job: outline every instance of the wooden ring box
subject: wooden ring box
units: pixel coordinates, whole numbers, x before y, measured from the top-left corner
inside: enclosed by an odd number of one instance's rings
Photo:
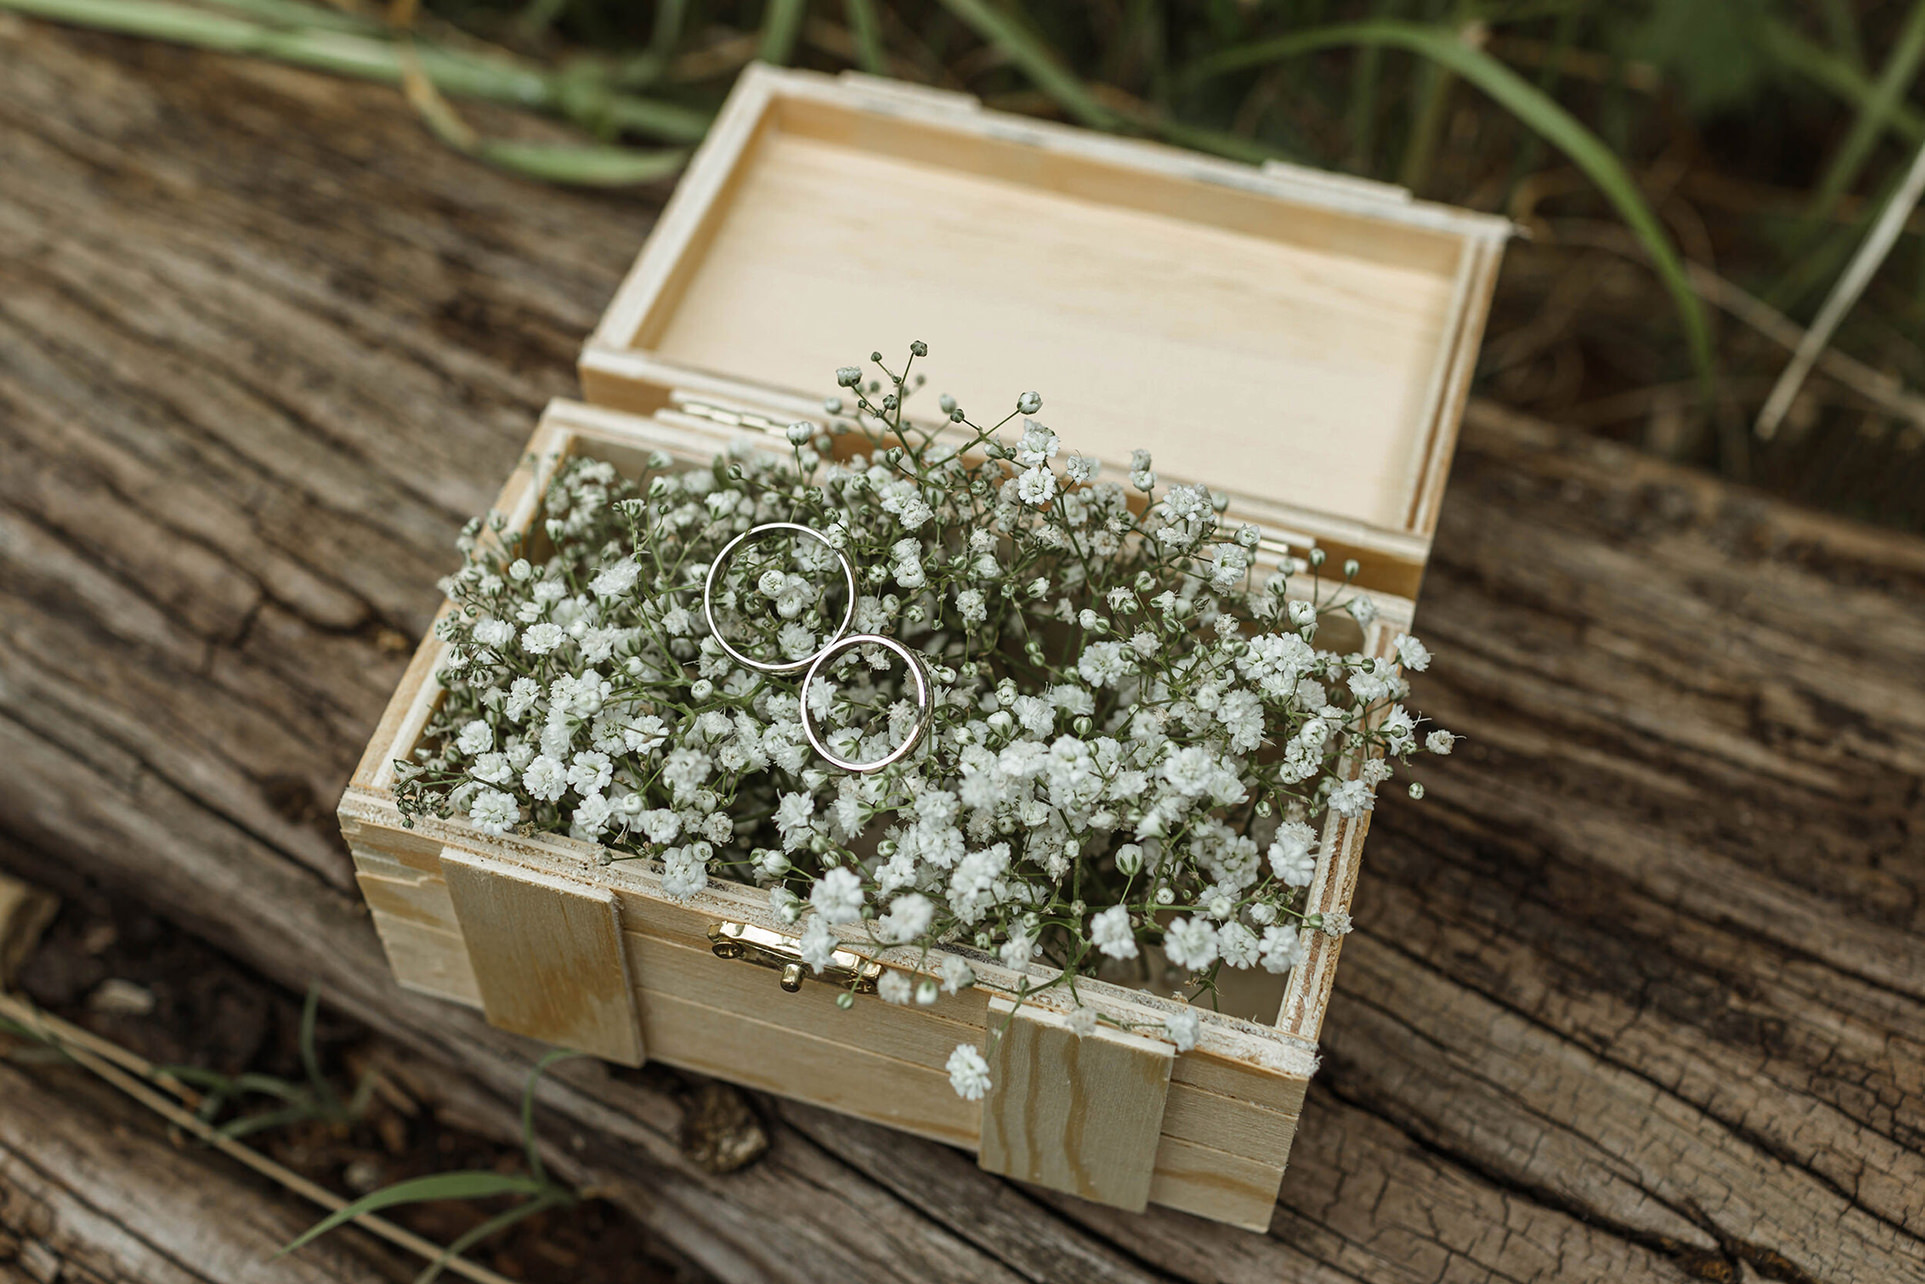
[[[1413,200],[1400,189],[1276,163],[1260,168],[983,110],[973,98],[883,81],[754,68],[744,73],[580,359],[586,403],[551,403],[496,507],[525,530],[556,461],[581,451],[633,469],[656,448],[699,464],[739,437],[817,418],[834,368],[927,340],[931,377],[983,422],[998,419],[1019,391],[1041,390],[1044,421],[1119,478],[1134,447],[1150,448],[1163,481],[1202,481],[1230,496],[1229,517],[1263,527],[1261,555],[1353,559],[1381,614],[1347,644],[1386,656],[1411,618],[1508,222]],[[391,765],[414,750],[435,703],[441,644],[430,631],[413,659],[339,807],[359,879],[399,982],[482,1010],[495,1026],[633,1066],[649,1058],[977,1150],[984,1168],[1122,1208],[1165,1205],[1256,1230],[1268,1226],[1332,985],[1341,939],[1318,932],[1280,987],[1243,998],[1256,1019],[1203,1011],[1195,1049],[1105,1027],[1077,1037],[1054,990],[1016,1009],[983,987],[901,1008],[866,994],[842,1012],[834,986],[770,969],[789,935],[757,889],[717,883],[687,903],[667,898],[653,862],[600,863],[598,847],[556,835],[488,838],[463,821],[400,824]],[[1309,901],[1315,910],[1348,909],[1367,823],[1330,819]],[[958,1042],[983,1044],[993,1022],[992,1091],[980,1104],[956,1096],[943,1065]],[[1083,1001],[1122,1019],[1160,1023],[1180,1002],[1103,982],[1084,982]],[[1012,993],[1023,979],[986,955],[961,950],[987,986]],[[874,952],[850,932],[849,969],[913,960],[913,951]]]

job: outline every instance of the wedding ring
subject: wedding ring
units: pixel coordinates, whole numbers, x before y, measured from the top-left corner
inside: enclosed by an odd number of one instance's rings
[[[809,526],[788,522],[774,522],[756,526],[728,542],[710,565],[703,589],[702,606],[704,619],[711,634],[725,652],[735,661],[757,671],[780,674],[797,672],[816,662],[847,633],[853,622],[857,598],[856,575],[851,559],[824,535]],[[732,646],[724,636],[716,621],[713,609],[713,594],[719,575],[729,559],[741,545],[759,536],[783,531],[809,536],[819,542],[838,559],[844,577],[848,595],[842,620],[824,646],[813,653],[798,660],[773,662],[754,659]]]
[[[854,774],[870,774],[881,770],[903,759],[915,749],[929,726],[934,711],[930,675],[920,655],[893,638],[871,634],[860,634],[839,638],[817,654],[801,684],[799,695],[802,729],[810,745],[819,756],[835,767]],[[808,699],[810,685],[830,661],[843,652],[864,645],[881,646],[902,660],[914,681],[918,712],[917,723],[900,745],[878,760],[864,763],[844,759],[833,752],[818,734],[811,717]]]

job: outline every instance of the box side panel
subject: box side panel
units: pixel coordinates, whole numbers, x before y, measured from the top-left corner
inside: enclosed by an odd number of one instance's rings
[[[1148,1202],[1174,1057],[1172,1045],[1103,1029],[1079,1036],[1061,1016],[994,999],[989,1006],[993,1030],[986,1049],[991,1085],[982,1100],[979,1164],[986,1170],[1132,1211],[1141,1211]]]
[[[1149,1198],[1152,1203],[1260,1232],[1268,1229],[1276,1204],[1284,1170],[1282,1157],[1274,1164],[1262,1163],[1165,1136],[1158,1149]]]
[[[706,918],[687,907],[623,893],[623,941],[644,1043],[652,1059],[975,1150],[980,1134],[980,1105],[956,1097],[943,1065],[958,1042],[982,1046],[988,999],[979,989],[943,997],[935,1008],[891,1007],[868,995],[847,1012],[835,1007],[836,988],[807,982],[796,995],[780,991],[774,972],[714,956],[706,944]],[[1148,1199],[1241,1226],[1266,1223],[1308,1081],[1193,1053],[1175,1057]],[[393,807],[377,794],[350,794],[355,813],[345,818],[361,882],[398,979],[408,988],[481,1008],[482,999],[441,868],[441,837],[368,819],[369,812]],[[698,946],[681,930],[698,923],[704,933]]]
[[[643,1042],[631,989],[616,900],[605,888],[539,875],[510,864],[450,847],[441,852],[443,876],[489,1022],[499,1028],[632,1066],[643,1062]]]
[[[457,929],[445,885],[438,876],[405,864],[406,846],[393,841],[394,832],[385,826],[344,822],[358,883],[396,979],[406,988],[477,1008],[482,1002],[465,944]]]

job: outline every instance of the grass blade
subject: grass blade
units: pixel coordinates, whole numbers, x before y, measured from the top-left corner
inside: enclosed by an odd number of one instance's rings
[[[550,183],[604,187],[626,186],[655,181],[676,172],[687,159],[687,153],[678,149],[645,151],[604,144],[545,143],[479,137],[442,96],[422,70],[411,45],[402,44],[404,94],[433,134],[449,147],[508,172]]]
[[[571,1201],[571,1197],[560,1190],[550,1190],[542,1195],[508,1209],[457,1237],[415,1278],[412,1284],[431,1284],[451,1262],[475,1244],[531,1216]]]
[[[807,0],[767,0],[757,57],[761,60],[774,65],[785,65],[791,60],[807,7]]]
[[[318,1118],[326,1117],[309,1105],[303,1104],[283,1109],[237,1118],[214,1129],[219,1136],[236,1139],[269,1129],[287,1126]]]
[[[301,0],[206,0],[212,7],[231,11],[287,28],[310,28],[374,34],[382,29],[382,23],[374,18],[336,8],[305,3]]]
[[[198,1067],[175,1065],[158,1065],[154,1067],[155,1073],[170,1076],[184,1083],[232,1097],[250,1093],[269,1096],[290,1102],[304,1098],[307,1094],[302,1087],[271,1075],[252,1073],[230,1076]]]
[[[531,1172],[538,1180],[546,1181],[545,1170],[540,1155],[534,1128],[534,1106],[536,1091],[542,1077],[549,1067],[559,1062],[585,1055],[568,1049],[554,1049],[545,1054],[531,1072],[525,1085],[521,1105],[521,1119],[522,1141]]]
[[[220,13],[157,0],[0,0],[0,11],[13,11],[52,21],[236,54],[259,57],[343,76],[399,85],[403,79],[402,54],[391,39],[328,30],[273,27]],[[570,104],[558,76],[505,57],[420,45],[418,55],[423,73],[443,92],[567,116]],[[681,143],[697,143],[707,130],[710,114],[670,103],[611,93],[594,103],[596,114],[613,126]]]
[[[678,149],[641,150],[609,145],[523,142],[508,140],[482,140],[476,144],[473,154],[485,162],[521,176],[545,182],[592,187],[622,187],[658,181],[677,172],[687,161],[688,152]]]
[[[882,34],[880,18],[873,0],[845,0],[844,9],[856,46],[858,66],[865,72],[874,75],[888,75],[889,62]]]
[[[304,1071],[319,1104],[333,1115],[339,1115],[341,1101],[322,1072],[316,1042],[320,989],[318,981],[310,984],[305,1000],[298,1035],[299,1051]]]
[[[1679,314],[1698,378],[1708,391],[1716,381],[1709,323],[1702,303],[1690,284],[1681,256],[1640,190],[1611,149],[1558,103],[1486,52],[1462,41],[1454,31],[1416,23],[1389,20],[1323,27],[1250,43],[1197,61],[1184,71],[1183,80],[1191,85],[1228,73],[1324,49],[1359,46],[1394,47],[1429,59],[1474,85],[1568,157],[1600,189],[1645,248]]]
[[[1064,65],[1043,42],[1010,17],[983,0],[941,0],[944,7],[988,43],[999,49],[1040,88],[1080,123],[1099,128],[1113,127],[1116,115],[1100,103],[1080,79]]]
[[[688,0],[658,0],[649,44],[643,52],[620,65],[614,73],[614,83],[629,89],[644,88],[658,80],[666,70],[682,35]]]
[[[1824,172],[1806,212],[1806,238],[1830,214],[1846,191],[1853,185],[1891,121],[1896,106],[1903,102],[1925,56],[1925,0],[1916,0],[1871,93],[1860,103],[1860,110],[1847,135]]]
[[[1781,70],[1791,73],[1863,112],[1876,88],[1859,67],[1817,45],[1791,26],[1782,22],[1772,21],[1761,24],[1766,49]],[[1925,115],[1904,100],[1892,103],[1889,117],[1892,127],[1909,143],[1916,144],[1925,140]]]
[[[1920,146],[1904,178],[1886,204],[1875,225],[1833,289],[1775,385],[1756,421],[1755,430],[1760,438],[1771,439],[1808,374],[1836,330],[1890,252],[1911,213],[1925,195],[1925,145]]]
[[[342,1207],[317,1223],[280,1250],[277,1257],[297,1250],[324,1234],[366,1213],[403,1204],[442,1200],[477,1199],[509,1194],[540,1195],[552,1189],[532,1177],[504,1174],[482,1170],[465,1170],[413,1178],[375,1191]]]

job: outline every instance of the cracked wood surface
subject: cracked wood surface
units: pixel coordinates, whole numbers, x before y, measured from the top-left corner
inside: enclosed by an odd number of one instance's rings
[[[70,1065],[43,1065],[32,1071],[0,1064],[0,1280],[72,1284],[377,1284],[413,1276],[415,1269],[353,1232],[327,1238],[289,1256],[277,1257],[280,1248],[320,1218],[320,1211],[269,1186],[205,1149],[166,1137],[159,1120]]]
[[[569,1065],[544,1096],[564,1172],[600,1184],[685,1256],[723,1280],[1659,1280],[1925,1281],[1925,683],[1925,543],[1813,516],[1560,430],[1474,404],[1443,515],[1419,624],[1441,658],[1417,683],[1417,703],[1469,739],[1423,772],[1429,799],[1386,798],[1378,810],[1314,1086],[1267,1236],[1158,1211],[1133,1217],[995,1180],[963,1153],[770,1099],[772,1154],[750,1170],[717,1179],[681,1158],[673,1077]],[[54,887],[89,880],[140,899],[292,988],[318,978],[331,1000],[444,1072],[448,1098],[504,1134],[533,1047],[392,985],[333,829],[332,805],[431,610],[459,522],[488,503],[546,397],[573,391],[572,357],[641,241],[664,193],[584,197],[492,175],[437,147],[391,91],[164,47],[76,34],[0,15],[0,763],[0,861]]]

